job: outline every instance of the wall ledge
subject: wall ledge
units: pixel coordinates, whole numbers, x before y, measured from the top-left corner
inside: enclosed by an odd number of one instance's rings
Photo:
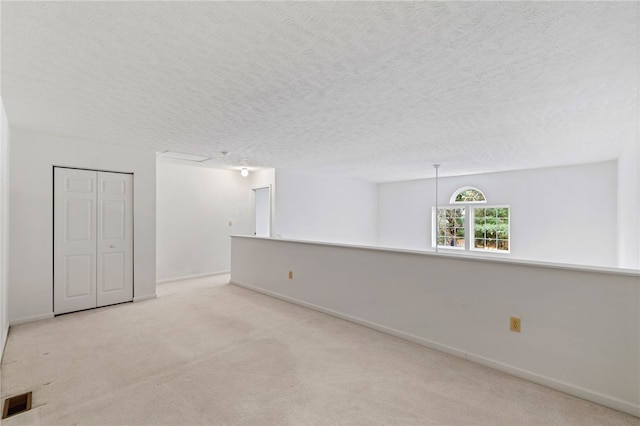
[[[497,263],[539,267],[557,269],[600,273],[633,276],[640,278],[640,269],[633,269],[610,267],[603,267],[583,265],[557,263],[526,260],[474,254],[460,254],[444,252],[426,251],[422,251],[388,247],[355,245],[342,243],[277,238],[259,237],[247,235],[231,235],[232,238],[266,240],[276,242],[302,244],[343,248],[352,249],[378,251],[392,253],[410,254],[421,256],[428,256],[480,262],[493,262]]]

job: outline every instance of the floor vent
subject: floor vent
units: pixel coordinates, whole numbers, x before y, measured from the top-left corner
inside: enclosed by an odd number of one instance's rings
[[[2,419],[5,419],[14,415],[22,413],[27,411],[31,409],[32,399],[32,391],[27,393],[11,397],[5,399],[3,412]]]

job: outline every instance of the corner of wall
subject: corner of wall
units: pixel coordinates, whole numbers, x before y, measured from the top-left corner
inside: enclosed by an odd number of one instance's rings
[[[622,268],[640,269],[640,151],[640,136],[637,136],[624,146],[617,162],[618,183],[617,192],[617,223],[618,229],[617,233],[618,251],[617,256],[618,266]]]
[[[9,208],[9,145],[10,131],[7,117],[1,97],[0,99],[0,208],[0,361],[2,358],[8,335],[9,328],[8,311],[8,278],[9,256],[9,248],[8,244],[9,238],[8,216]]]

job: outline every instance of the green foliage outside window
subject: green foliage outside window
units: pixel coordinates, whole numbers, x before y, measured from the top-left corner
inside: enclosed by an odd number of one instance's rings
[[[437,228],[436,239],[437,246],[443,247],[510,252],[510,212],[508,206],[488,207],[466,207],[471,209],[472,214],[468,224],[465,220],[466,212],[464,204],[473,204],[486,203],[486,197],[479,189],[469,186],[465,186],[454,192],[450,199],[450,207],[438,208],[436,219]],[[469,247],[467,247],[465,238],[469,234]],[[468,225],[469,229],[465,230]]]
[[[465,202],[482,202],[486,201],[484,194],[478,190],[473,188],[468,188],[458,192],[454,200],[456,203],[460,202],[464,203]]]
[[[502,250],[509,250],[509,209],[505,207],[499,207],[495,208],[474,208],[474,247],[479,249]]]

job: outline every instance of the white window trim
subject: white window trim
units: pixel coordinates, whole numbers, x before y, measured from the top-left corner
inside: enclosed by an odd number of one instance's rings
[[[469,240],[467,234],[469,222],[469,217],[467,212],[468,208],[460,203],[456,204],[443,206],[438,205],[438,209],[465,208],[465,221],[464,225],[465,233],[465,246],[463,247],[452,246],[438,245],[438,250],[448,250],[458,252],[467,252],[469,245]],[[436,207],[432,205],[432,242],[431,246],[434,250],[436,247],[437,235],[436,224],[437,216],[436,211]]]
[[[453,205],[476,204],[486,204],[486,200],[487,198],[483,191],[482,191],[476,187],[470,186],[464,186],[455,191],[450,199],[449,205]],[[455,201],[456,197],[462,192],[467,190],[473,190],[481,193],[485,200],[481,201]]]
[[[511,242],[511,210],[510,205],[487,205],[480,207],[475,206],[470,208],[468,214],[466,214],[466,220],[468,217],[469,223],[469,228],[468,230],[472,235],[473,244],[469,240],[469,250],[482,253],[510,254],[512,245]],[[488,249],[484,248],[475,248],[475,228],[474,230],[475,222],[475,208],[483,208],[487,209],[496,208],[506,208],[508,211],[508,236],[509,250]],[[465,243],[467,242],[466,235],[467,230],[465,227]]]
[[[439,245],[437,250],[442,250],[454,252],[467,252],[465,253],[475,252],[485,254],[489,254],[506,255],[511,253],[512,244],[511,237],[511,210],[510,205],[485,205],[481,207],[476,205],[487,203],[485,202],[473,202],[463,203],[459,202],[452,205],[438,206],[438,209],[465,208],[465,247]],[[474,227],[475,223],[475,208],[508,208],[508,220],[509,250],[503,250],[480,248],[475,248],[475,231]],[[436,222],[437,215],[435,206],[432,206],[432,228],[431,248],[435,249],[437,237]],[[464,204],[470,204],[466,207]]]

